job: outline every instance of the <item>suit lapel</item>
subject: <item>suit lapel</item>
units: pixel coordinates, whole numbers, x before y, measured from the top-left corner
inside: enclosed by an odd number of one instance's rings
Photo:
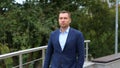
[[[65,48],[69,45],[67,45],[72,36],[72,32],[71,28],[70,28],[66,41],[65,46],[63,50],[64,52]]]
[[[59,35],[60,33],[59,28],[56,35],[58,35],[56,37],[57,41],[58,49],[60,49],[61,52],[62,50],[62,49],[59,42]]]

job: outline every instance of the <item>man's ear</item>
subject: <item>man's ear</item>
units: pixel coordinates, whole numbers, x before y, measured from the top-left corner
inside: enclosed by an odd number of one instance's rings
[[[70,18],[70,22],[71,24],[71,20]]]

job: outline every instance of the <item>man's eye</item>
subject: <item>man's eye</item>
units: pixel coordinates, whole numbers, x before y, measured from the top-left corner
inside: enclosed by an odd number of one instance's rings
[[[66,17],[63,19],[68,19]]]
[[[60,18],[58,19],[62,19],[64,18]]]

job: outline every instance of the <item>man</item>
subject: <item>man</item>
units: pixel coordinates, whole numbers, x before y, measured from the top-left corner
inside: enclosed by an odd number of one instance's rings
[[[84,40],[83,36],[81,32],[70,27],[71,20],[71,16],[70,12],[66,11],[61,11],[59,14],[59,21],[60,29],[58,29],[51,33],[50,38],[48,44],[48,46],[45,59],[43,68],[83,68],[84,60]]]

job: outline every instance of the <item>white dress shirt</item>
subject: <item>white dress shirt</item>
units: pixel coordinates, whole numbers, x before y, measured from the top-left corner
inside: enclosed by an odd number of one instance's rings
[[[69,27],[63,32],[62,33],[60,29],[59,39],[59,42],[62,49],[63,50],[67,39],[70,27]]]

